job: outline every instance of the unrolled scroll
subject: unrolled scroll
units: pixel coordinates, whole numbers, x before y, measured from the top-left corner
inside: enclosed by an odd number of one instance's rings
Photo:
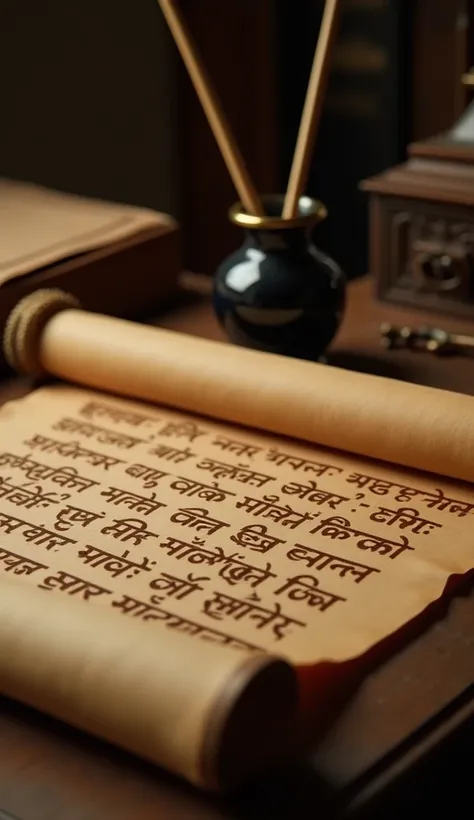
[[[49,316],[51,300],[37,292],[20,303],[7,330],[7,354],[15,338],[29,370],[33,359],[39,369],[66,380],[127,396],[164,404],[184,410],[412,468],[467,481],[474,481],[474,398],[446,391],[246,349],[72,309],[59,311],[42,326],[41,315]]]
[[[294,677],[280,656],[296,666],[351,661],[400,628],[442,595],[449,578],[472,570],[471,526],[474,504],[472,489],[434,475],[423,475],[364,459],[355,452],[462,478],[473,477],[472,399],[203,341],[81,312],[64,295],[35,293],[18,306],[7,325],[5,343],[10,362],[25,372],[54,374],[74,382],[154,402],[148,406],[61,384],[44,388],[1,409],[0,426],[0,690],[172,769],[195,782],[212,785],[236,778],[285,745],[294,704]],[[338,448],[329,454],[318,443]],[[3,580],[18,576],[22,585]]]

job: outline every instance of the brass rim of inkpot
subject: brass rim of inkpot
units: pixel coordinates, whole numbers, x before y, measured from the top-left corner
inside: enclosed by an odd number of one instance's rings
[[[296,217],[288,219],[278,216],[258,216],[247,213],[240,202],[236,202],[229,210],[229,219],[233,224],[250,229],[268,230],[273,229],[308,228],[324,220],[327,215],[327,209],[321,201],[304,196],[299,199],[299,212]],[[267,210],[274,209],[281,212],[283,208],[284,197],[280,195],[268,195],[261,198],[263,207]]]

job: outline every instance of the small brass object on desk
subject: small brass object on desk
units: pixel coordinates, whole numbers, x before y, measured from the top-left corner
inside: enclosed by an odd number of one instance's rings
[[[436,328],[426,327],[412,328],[408,326],[397,327],[387,323],[383,323],[380,328],[382,346],[388,349],[407,349],[415,351],[421,351],[438,354],[474,352],[474,336],[452,333]]]
[[[474,88],[474,67],[471,67],[468,72],[464,73],[462,76],[462,84],[467,87],[470,88]]]

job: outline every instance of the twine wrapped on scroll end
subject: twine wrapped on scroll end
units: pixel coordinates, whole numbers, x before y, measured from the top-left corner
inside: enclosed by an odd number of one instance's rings
[[[64,310],[81,307],[79,301],[72,295],[58,289],[42,289],[33,292],[19,301],[8,317],[3,334],[3,347],[5,358],[10,367],[21,374],[38,377],[46,374],[41,364],[39,357],[39,339],[46,324],[56,314]]]

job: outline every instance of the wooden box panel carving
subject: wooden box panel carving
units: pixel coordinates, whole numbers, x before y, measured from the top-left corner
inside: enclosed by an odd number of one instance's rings
[[[378,298],[384,301],[398,303],[436,312],[474,318],[474,209],[457,205],[373,194],[371,201],[371,251],[370,268],[376,275]]]

